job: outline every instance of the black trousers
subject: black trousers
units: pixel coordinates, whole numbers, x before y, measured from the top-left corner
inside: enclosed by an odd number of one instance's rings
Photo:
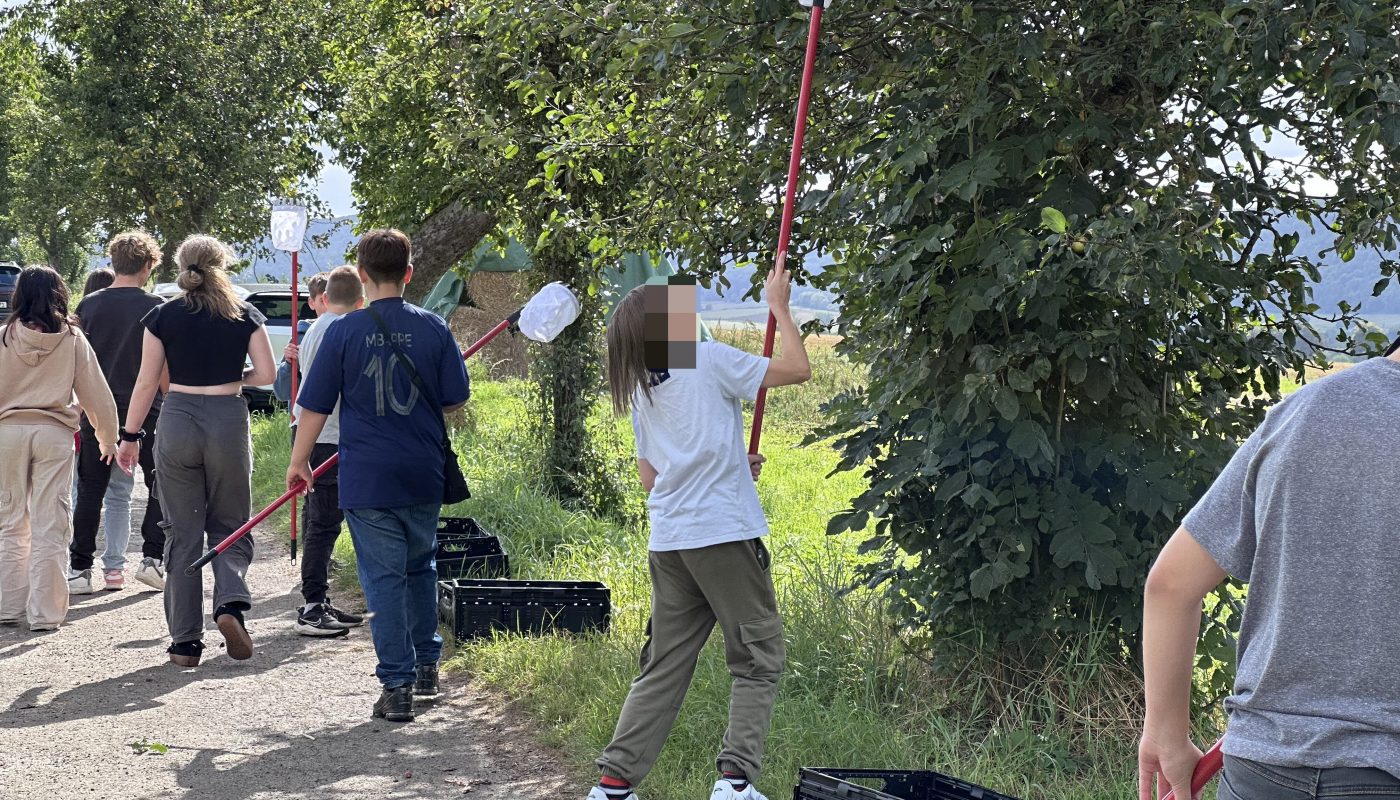
[[[76,572],[93,567],[101,512],[112,469],[120,468],[102,461],[100,448],[94,429],[84,415],[80,425],[80,447],[77,460],[78,494],[74,501],[73,536],[70,546],[70,566]],[[141,445],[139,463],[149,495],[141,527],[143,557],[163,560],[166,536],[160,524],[163,518],[156,488],[155,435],[158,413],[153,411],[146,419],[142,428],[148,433]],[[124,420],[126,409],[119,409],[120,418]]]
[[[304,541],[301,567],[302,593],[306,604],[319,603],[327,601],[329,566],[336,541],[341,532],[344,515],[339,506],[337,464],[315,480],[313,493],[304,499],[302,525]],[[317,443],[313,449],[311,464],[314,469],[336,454],[337,445]]]

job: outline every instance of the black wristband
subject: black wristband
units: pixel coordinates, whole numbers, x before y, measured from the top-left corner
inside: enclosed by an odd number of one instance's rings
[[[122,442],[142,442],[146,436],[146,432],[143,428],[135,432],[128,432],[124,427],[119,430],[119,437]]]

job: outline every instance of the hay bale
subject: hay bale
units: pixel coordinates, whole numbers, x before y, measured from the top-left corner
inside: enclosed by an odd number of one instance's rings
[[[507,316],[522,306],[528,297],[526,276],[523,272],[483,272],[471,274],[467,282],[469,294],[475,307],[463,305],[451,316],[450,328],[463,348],[476,341]],[[523,378],[528,376],[528,359],[527,340],[519,334],[503,333],[475,355],[472,360],[484,362],[492,379]]]

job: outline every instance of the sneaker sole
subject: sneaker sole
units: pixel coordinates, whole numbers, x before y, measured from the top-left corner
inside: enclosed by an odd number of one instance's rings
[[[137,573],[134,577],[139,582],[159,592],[164,590],[164,579],[152,579],[147,577],[141,573]]]
[[[225,613],[215,621],[226,642],[226,650],[230,658],[237,660],[246,660],[252,657],[254,650],[252,640],[247,632],[234,616]]]
[[[411,722],[415,720],[415,715],[411,713],[407,714],[397,713],[373,713],[372,719],[378,718],[391,722]]]
[[[98,590],[94,587],[89,587],[85,589],[75,589],[69,586],[69,596],[77,596],[95,594]]]
[[[119,591],[125,588],[124,584],[118,584],[116,585],[108,584],[104,586],[104,591]]]
[[[201,658],[200,656],[189,656],[170,654],[169,657],[171,663],[181,667],[195,667],[199,665]]]
[[[294,625],[295,632],[301,635],[311,637],[324,638],[341,637],[348,636],[349,632],[349,628],[338,628],[328,629],[305,624],[299,622]]]

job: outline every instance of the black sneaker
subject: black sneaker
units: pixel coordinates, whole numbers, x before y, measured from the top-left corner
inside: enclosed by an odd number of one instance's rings
[[[327,600],[323,605],[327,613],[343,628],[356,627],[363,625],[365,620],[363,616],[349,613],[341,610],[335,607]]]
[[[297,633],[305,636],[320,637],[334,637],[348,635],[349,631],[347,627],[337,622],[329,612],[329,607],[327,603],[322,603],[312,606],[308,609],[304,607],[298,614],[294,627]]]
[[[201,658],[204,647],[200,640],[171,645],[167,650],[171,662],[182,667],[194,667],[198,665]]]
[[[413,694],[417,696],[436,696],[439,692],[439,681],[438,664],[424,664],[416,666],[416,679]]]
[[[247,660],[253,656],[253,643],[247,631],[244,615],[244,603],[235,604],[231,603],[219,607],[214,614],[215,623],[226,642],[226,652],[233,660]]]
[[[372,718],[381,718],[394,722],[408,722],[414,720],[413,699],[413,686],[403,686],[391,689],[385,689],[374,705]]]

